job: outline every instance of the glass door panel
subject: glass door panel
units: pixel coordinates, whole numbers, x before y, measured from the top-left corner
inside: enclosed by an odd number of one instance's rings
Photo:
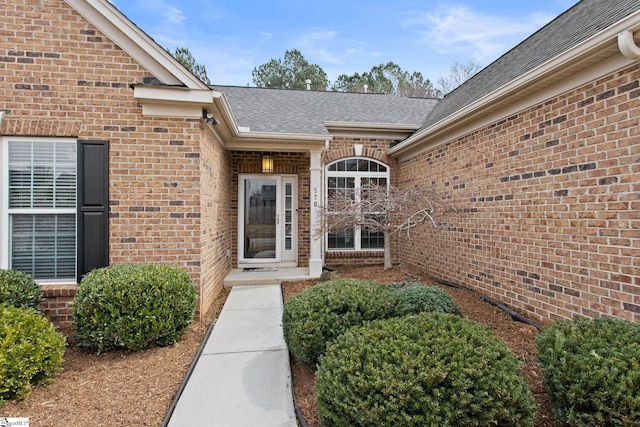
[[[278,252],[278,228],[280,219],[278,209],[278,180],[263,178],[244,178],[243,197],[244,208],[243,229],[243,258],[249,260],[276,260]]]

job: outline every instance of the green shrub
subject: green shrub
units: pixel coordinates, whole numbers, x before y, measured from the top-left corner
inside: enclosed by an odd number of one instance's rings
[[[196,291],[187,273],[177,268],[161,265],[116,265],[95,270],[87,274],[79,286],[74,303],[73,317],[75,325],[75,336],[79,346],[97,350],[98,353],[113,349],[141,350],[154,346],[162,346],[175,343],[186,331],[194,316],[196,305]]]
[[[543,329],[537,337],[538,357],[543,369],[544,380],[554,405],[553,408],[558,420],[568,426],[640,426],[640,324],[621,320],[600,318],[595,320],[579,319],[572,321],[560,321]]]
[[[6,270],[0,269],[0,304],[7,304],[16,307],[32,308],[39,310],[42,297],[42,291],[39,285],[37,285],[31,275],[22,272],[17,270]]]
[[[312,364],[316,363],[320,355],[324,353],[327,344],[343,333],[349,328],[376,319],[392,317],[398,314],[400,300],[396,292],[386,285],[370,281],[351,279],[338,279],[314,286],[291,298],[285,305],[283,315],[283,325],[284,337],[289,350],[299,360]]]
[[[402,312],[405,314],[418,314],[424,312],[429,312],[450,313],[460,315],[461,311],[452,298],[445,290],[434,286],[426,286],[419,282],[403,282],[399,283],[392,283],[390,286],[396,290],[402,301]]]
[[[519,372],[520,361],[493,332],[471,321],[455,315],[438,313],[421,314],[371,322],[363,326],[352,328],[333,342],[320,360],[317,372],[316,397],[322,424],[326,426],[499,426],[532,426],[536,405],[526,381]]]
[[[42,314],[31,308],[21,308],[0,304],[0,407],[4,406],[7,400],[26,398],[34,385],[49,383],[62,369],[63,357],[66,343],[64,338]]]

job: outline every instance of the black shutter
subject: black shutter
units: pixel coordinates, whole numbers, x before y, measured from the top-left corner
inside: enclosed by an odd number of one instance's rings
[[[78,282],[85,274],[94,269],[107,266],[109,259],[108,247],[109,233],[108,229],[109,217],[108,172],[108,141],[99,141],[79,140],[78,145],[78,215],[78,237],[77,278]]]

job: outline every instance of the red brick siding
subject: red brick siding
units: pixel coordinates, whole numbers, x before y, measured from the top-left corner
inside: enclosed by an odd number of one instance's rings
[[[235,252],[233,238],[237,225],[237,220],[233,215],[231,207],[232,196],[236,190],[232,185],[232,178],[230,154],[215,138],[211,132],[207,131],[201,147],[202,154],[200,175],[201,243],[201,265],[202,307],[204,312],[209,307],[222,288],[223,282],[226,275],[232,267],[232,258],[227,254]]]
[[[397,261],[404,261],[420,267],[435,277],[459,283],[477,290],[541,321],[575,316],[613,316],[640,321],[640,67],[635,66],[525,110],[401,163],[398,176],[403,185],[417,184],[435,191],[464,212],[448,219],[447,229],[437,230],[424,226],[412,233],[413,238],[397,246]]]
[[[325,265],[330,267],[349,266],[363,266],[384,265],[384,251],[327,251],[325,254]]]
[[[51,321],[61,324],[67,324],[73,322],[73,311],[72,304],[76,294],[77,286],[75,285],[50,285],[43,288],[43,299],[41,303],[41,309]]]
[[[227,176],[209,175],[201,178],[202,171],[225,165],[221,147],[214,148],[211,140],[203,140],[202,120],[143,117],[130,85],[141,82],[151,74],[61,0],[28,1],[5,4],[0,21],[0,59],[3,71],[0,77],[0,109],[6,113],[0,131],[4,135],[33,136],[61,136],[109,141],[110,217],[110,263],[159,263],[175,265],[188,271],[197,287],[202,286],[201,273],[206,270],[205,292],[201,295],[200,308],[206,310],[229,268],[229,263],[214,263],[229,245],[229,235],[219,231],[229,222],[215,223],[208,209],[202,221],[202,206],[228,197]],[[207,184],[206,194],[201,194],[201,184]],[[214,252],[202,255],[202,247]],[[203,242],[203,238],[213,238],[215,242]],[[220,184],[213,182],[219,178],[227,180]]]

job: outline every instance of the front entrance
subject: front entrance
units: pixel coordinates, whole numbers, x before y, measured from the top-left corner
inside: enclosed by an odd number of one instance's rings
[[[239,184],[238,267],[297,267],[297,176],[285,175],[266,175],[239,175]]]

